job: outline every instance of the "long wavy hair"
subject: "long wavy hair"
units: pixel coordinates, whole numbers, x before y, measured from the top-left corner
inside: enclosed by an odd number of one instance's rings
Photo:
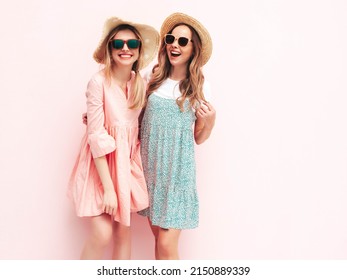
[[[200,38],[194,28],[186,24],[181,23],[176,25],[169,31],[170,35],[175,27],[183,25],[186,26],[191,30],[192,34],[193,52],[191,57],[187,64],[187,74],[185,78],[179,82],[179,88],[181,93],[181,97],[177,98],[176,102],[180,108],[181,111],[184,111],[184,104],[186,99],[188,99],[191,108],[195,107],[197,102],[205,99],[203,91],[204,76],[202,70],[202,65],[201,54],[202,46]],[[158,57],[158,63],[153,68],[153,74],[148,86],[146,94],[146,100],[148,99],[149,95],[159,88],[166,79],[169,78],[172,66],[169,60],[166,49],[166,45],[163,37],[161,43],[159,50]]]
[[[145,103],[145,87],[144,82],[142,78],[139,73],[139,68],[140,62],[139,60],[143,58],[142,49],[142,45],[140,42],[139,53],[139,57],[137,61],[133,64],[132,69],[135,73],[135,79],[134,84],[131,90],[130,96],[132,96],[131,102],[129,108],[132,109],[138,109],[143,107]],[[142,39],[140,34],[136,28],[130,25],[122,24],[113,29],[109,34],[106,39],[105,55],[104,66],[105,64],[104,71],[106,80],[110,85],[112,77],[112,67],[114,64],[112,57],[112,47],[111,43],[112,39],[119,31],[124,30],[131,30],[142,43]]]

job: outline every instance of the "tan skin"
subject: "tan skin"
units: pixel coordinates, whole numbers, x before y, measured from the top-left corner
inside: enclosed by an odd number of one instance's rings
[[[131,255],[130,228],[114,221],[112,217],[115,213],[118,207],[117,196],[109,170],[106,156],[93,159],[103,186],[104,192],[102,209],[103,208],[104,214],[90,218],[91,222],[90,225],[91,233],[85,244],[81,255],[81,259],[101,259],[106,248],[113,238],[114,244],[112,259],[130,259]],[[139,57],[139,49],[131,49],[130,51],[125,43],[123,49],[119,50],[112,49],[112,58],[114,62],[112,69],[112,83],[115,83],[122,88],[126,95],[126,84],[129,80],[131,76],[132,65]],[[131,30],[121,30],[112,38],[125,40],[132,39],[136,39],[136,35]]]

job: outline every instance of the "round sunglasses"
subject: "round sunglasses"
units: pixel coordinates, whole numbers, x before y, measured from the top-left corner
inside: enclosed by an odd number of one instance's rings
[[[135,49],[139,48],[140,44],[140,40],[136,39],[123,40],[121,39],[116,39],[111,42],[113,48],[118,50],[123,48],[125,43],[128,47],[130,49]]]
[[[191,40],[192,42],[192,40],[185,37],[181,37],[177,38],[171,34],[166,34],[164,38],[165,43],[169,45],[174,43],[176,39],[177,39],[179,46],[183,47],[187,45]]]

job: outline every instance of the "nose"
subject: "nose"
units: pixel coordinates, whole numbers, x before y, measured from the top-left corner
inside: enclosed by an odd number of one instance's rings
[[[176,37],[174,41],[172,44],[174,47],[178,47],[179,46],[178,41],[178,40]]]
[[[125,51],[129,50],[129,49],[126,42],[125,41],[122,49],[122,50],[126,50]]]

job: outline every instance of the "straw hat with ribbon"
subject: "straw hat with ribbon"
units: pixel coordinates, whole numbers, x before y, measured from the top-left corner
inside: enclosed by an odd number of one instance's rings
[[[202,45],[202,50],[201,54],[202,58],[202,65],[205,65],[209,59],[212,53],[212,40],[210,35],[206,28],[196,19],[188,15],[181,13],[173,13],[165,19],[161,27],[160,34],[161,39],[163,40],[164,36],[170,32],[177,25],[182,24],[186,24],[194,28],[198,34],[200,38]]]

